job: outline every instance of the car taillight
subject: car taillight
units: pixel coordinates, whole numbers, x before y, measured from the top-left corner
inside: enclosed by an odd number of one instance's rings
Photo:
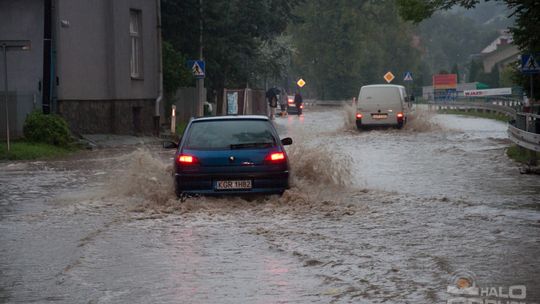
[[[265,161],[271,163],[279,163],[285,161],[285,153],[281,152],[273,152],[275,153],[271,153],[266,156]]]
[[[300,105],[300,109],[303,109],[305,107],[302,105]]]
[[[364,116],[360,113],[357,113],[356,116],[357,119],[360,119]]]
[[[198,160],[196,157],[189,155],[183,154],[181,154],[177,156],[176,161],[177,164],[182,166],[183,165],[193,165],[198,164]]]
[[[404,114],[400,112],[401,113],[397,113],[396,117],[397,115],[397,118],[403,118],[404,116]]]

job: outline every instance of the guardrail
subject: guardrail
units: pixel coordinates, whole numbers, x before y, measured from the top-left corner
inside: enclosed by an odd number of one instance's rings
[[[431,111],[434,107],[438,110],[446,109],[469,110],[477,110],[500,113],[507,116],[511,118],[515,118],[517,113],[516,108],[521,104],[517,102],[507,101],[503,101],[499,102],[488,103],[484,102],[462,102],[440,103],[430,103],[429,107]]]
[[[320,100],[306,99],[305,101],[304,99],[304,104],[308,106],[322,106],[337,107],[342,106],[348,104],[352,104],[352,100]]]
[[[528,113],[516,113],[516,119],[509,124],[508,129],[508,133],[509,139],[518,145],[522,147],[533,151],[540,152],[540,115]]]

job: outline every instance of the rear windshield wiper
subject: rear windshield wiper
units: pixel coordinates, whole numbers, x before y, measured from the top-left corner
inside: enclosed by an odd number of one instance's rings
[[[233,149],[252,148],[259,148],[272,147],[273,145],[273,143],[269,142],[263,142],[259,143],[250,143],[234,144],[230,145],[230,148]]]

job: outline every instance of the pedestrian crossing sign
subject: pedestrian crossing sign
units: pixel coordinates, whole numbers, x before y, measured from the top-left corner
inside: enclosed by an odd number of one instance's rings
[[[524,73],[528,73],[532,74],[536,73],[540,73],[540,66],[538,62],[537,58],[540,58],[540,53],[536,53],[538,54],[524,54],[521,56],[522,62],[522,72]]]
[[[404,77],[404,81],[413,81],[412,73],[410,72],[406,72]]]
[[[196,79],[205,78],[205,62],[202,60],[189,60],[188,63],[188,67],[191,71],[193,75]]]

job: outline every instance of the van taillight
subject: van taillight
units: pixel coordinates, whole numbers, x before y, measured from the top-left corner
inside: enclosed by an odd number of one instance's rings
[[[183,154],[181,154],[177,156],[176,161],[177,164],[182,166],[183,165],[193,165],[198,164],[198,160],[196,157],[189,155]]]
[[[356,115],[356,119],[360,119],[364,116],[360,113],[357,113]]]
[[[400,112],[401,113],[397,113],[397,118],[403,118],[404,116],[404,114]]]

